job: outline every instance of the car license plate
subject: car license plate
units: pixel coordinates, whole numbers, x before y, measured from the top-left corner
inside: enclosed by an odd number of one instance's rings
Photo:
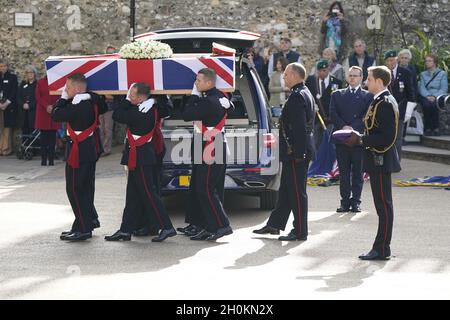
[[[190,176],[179,176],[179,186],[182,187],[189,187],[190,183]]]

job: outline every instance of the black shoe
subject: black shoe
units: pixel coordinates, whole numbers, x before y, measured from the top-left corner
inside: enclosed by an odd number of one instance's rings
[[[95,229],[100,228],[101,224],[100,226],[100,221],[98,219],[94,219],[92,222],[92,226],[94,230]]]
[[[383,261],[390,260],[390,256],[386,256],[384,257],[378,254],[378,252],[374,250],[371,250],[369,253],[360,255],[358,259],[370,261],[375,260],[381,260]]]
[[[105,236],[104,240],[112,242],[113,241],[130,241],[131,239],[131,234],[129,233],[121,232],[120,230],[110,236]]]
[[[352,204],[351,212],[354,213],[360,213],[362,211],[359,204],[354,204],[353,206]]]
[[[65,240],[67,239],[65,238],[73,233],[74,233],[76,232],[71,230],[69,231],[63,231],[60,236],[60,240]]]
[[[428,129],[426,129],[424,133],[424,136],[431,136],[432,134],[432,130]]]
[[[138,229],[133,232],[133,236],[139,237],[156,236],[159,234],[159,230],[155,228],[144,227],[139,229]]]
[[[193,236],[190,237],[190,240],[196,241],[205,240],[209,237],[213,235],[213,233],[211,233],[205,230],[202,230],[197,234]]]
[[[305,241],[307,240],[307,236],[297,236],[295,229],[293,229],[288,235],[284,236],[280,236],[278,239],[278,240],[283,241],[297,241],[297,240],[301,241]]]
[[[214,233],[210,236],[205,239],[205,240],[210,241],[214,241],[224,236],[229,235],[233,233],[232,228],[229,226],[218,229],[215,233]]]
[[[61,240],[70,241],[83,241],[92,238],[92,232],[80,233],[82,232],[75,232],[65,236],[61,236]]]
[[[194,225],[190,224],[184,227],[180,227],[176,228],[177,231],[181,233],[184,233],[189,230],[193,227],[195,227]]]
[[[350,211],[350,208],[349,207],[341,206],[335,210],[337,211],[335,212],[340,213],[345,213]]]
[[[172,237],[177,235],[177,233],[175,229],[173,228],[169,229],[165,229],[161,230],[160,235],[152,239],[152,242],[161,242],[168,238],[168,237]]]
[[[203,230],[202,228],[194,225],[184,233],[186,236],[191,237],[196,235]]]
[[[266,224],[263,228],[259,229],[253,230],[253,233],[258,234],[267,234],[278,235],[280,234],[280,230],[267,225]]]

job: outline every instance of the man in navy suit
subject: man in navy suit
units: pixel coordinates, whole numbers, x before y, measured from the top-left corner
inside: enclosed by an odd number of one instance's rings
[[[348,88],[336,91],[331,95],[330,110],[330,116],[335,130],[350,129],[363,133],[364,129],[363,119],[373,98],[372,94],[360,87],[363,79],[363,69],[354,65],[349,70],[347,78]],[[338,163],[340,176],[340,188],[341,202],[340,206],[336,211],[341,213],[350,211],[356,213],[361,212],[360,206],[363,183],[362,160],[363,162],[363,150],[361,146],[349,147],[338,141],[333,141],[336,145],[336,155]]]
[[[416,89],[414,88],[412,76],[409,70],[398,65],[397,51],[393,50],[390,50],[384,53],[385,64],[391,71],[391,82],[388,87],[388,89],[398,103],[399,115],[398,130],[396,144],[399,160],[401,160],[401,155],[404,133],[404,123],[409,120],[416,105]]]

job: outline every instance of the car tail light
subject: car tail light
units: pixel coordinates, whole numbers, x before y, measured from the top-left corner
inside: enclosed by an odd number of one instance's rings
[[[267,133],[263,135],[263,143],[265,148],[271,148],[276,146],[276,142],[277,142],[275,135],[271,133]]]

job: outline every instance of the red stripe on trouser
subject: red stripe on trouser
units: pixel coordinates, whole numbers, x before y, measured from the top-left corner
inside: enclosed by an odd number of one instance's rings
[[[297,233],[300,237],[301,231],[301,222],[302,214],[300,201],[300,197],[298,187],[296,170],[295,165],[295,160],[293,160],[291,164],[292,164],[293,173],[295,189],[296,190],[298,213],[299,211],[298,225],[299,229]]]
[[[143,170],[143,167],[141,167],[141,175],[146,193],[150,200],[154,209],[158,219],[160,223],[161,229],[165,229],[164,226],[164,224],[162,220],[161,215],[159,210],[155,204],[153,198],[150,193],[146,182]]]
[[[209,189],[209,179],[211,167],[212,166],[208,166],[208,172],[206,182],[206,190],[210,204],[215,214],[217,222],[220,228],[224,227],[223,226],[223,224],[215,207],[214,206]]]
[[[380,186],[381,196],[385,211],[385,236],[383,241],[382,254],[383,258],[385,255],[385,246],[387,238],[388,219],[388,213],[387,206],[384,195],[383,190],[383,182],[382,175],[380,172]]]
[[[79,202],[75,189],[75,169],[72,169],[73,171],[72,189],[74,198],[77,206],[78,212],[78,216],[76,212],[75,213],[78,217],[80,221],[82,230],[83,232],[86,231],[84,223]]]

